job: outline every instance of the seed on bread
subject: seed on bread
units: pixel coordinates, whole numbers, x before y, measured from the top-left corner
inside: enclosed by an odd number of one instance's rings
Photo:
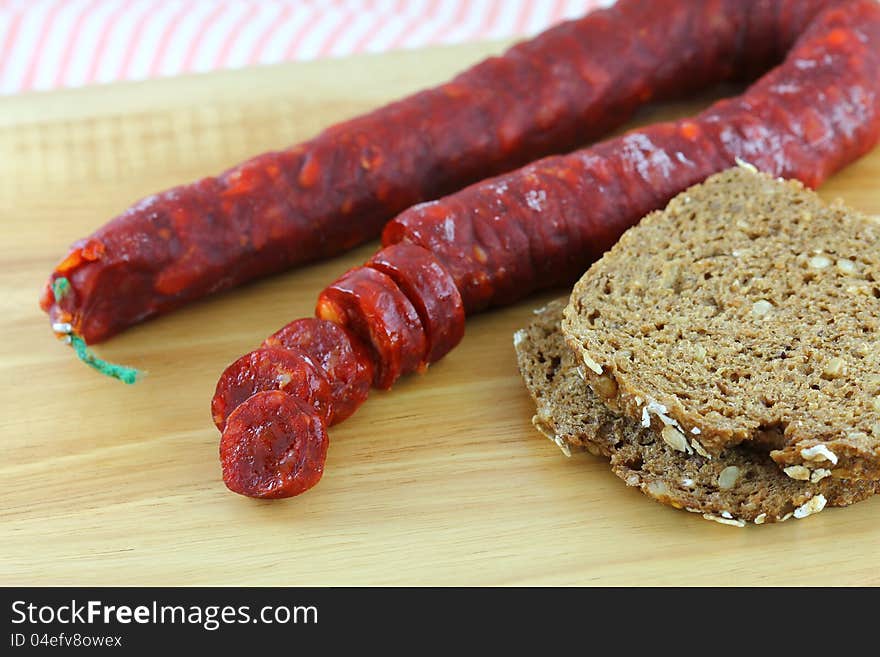
[[[825,508],[827,501],[825,497],[821,494],[817,494],[812,497],[805,503],[794,510],[793,515],[796,518],[800,519],[819,512]]]
[[[832,263],[831,259],[826,256],[822,255],[815,255],[808,260],[809,267],[813,269],[820,270],[828,268]]]
[[[809,481],[811,477],[811,470],[801,465],[793,465],[795,466],[790,466],[783,469],[784,473],[789,477],[796,480]]]
[[[747,524],[745,521],[738,519],[715,516],[714,514],[704,513],[703,516],[704,519],[711,520],[718,523],[738,527],[743,527]]]
[[[765,299],[761,299],[752,303],[752,316],[760,318],[765,317],[773,310],[774,306],[771,302]]]
[[[838,457],[823,444],[818,444],[811,447],[801,449],[800,453],[803,458],[809,461],[827,460],[836,465],[838,462]]]
[[[701,443],[696,439],[692,439],[691,443],[696,453],[703,457],[707,459],[711,459],[712,457],[703,447]]]
[[[826,477],[831,476],[831,471],[827,469],[823,468],[818,468],[812,472],[810,476],[810,480],[812,483],[816,483],[820,481]]]
[[[665,425],[661,431],[661,436],[666,443],[675,450],[682,452],[691,453],[692,450],[683,433],[671,425]]]
[[[602,375],[593,379],[591,386],[595,393],[604,400],[611,400],[615,398],[617,394],[617,382],[611,377]],[[581,378],[585,378],[586,374]]]
[[[718,487],[723,490],[730,490],[735,486],[740,474],[739,468],[736,466],[726,466],[720,473],[718,477]]]
[[[822,377],[828,379],[835,379],[846,375],[846,363],[842,358],[834,357],[827,362],[823,370]]]
[[[857,273],[857,266],[855,262],[849,259],[839,259],[836,264],[837,269],[841,274],[848,275],[853,275]]]

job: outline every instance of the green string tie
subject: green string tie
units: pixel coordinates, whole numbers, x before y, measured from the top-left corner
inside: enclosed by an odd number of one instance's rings
[[[67,340],[74,350],[78,358],[86,364],[104,375],[114,378],[128,384],[133,384],[142,376],[141,372],[135,368],[112,363],[102,359],[96,355],[90,350],[81,336],[75,334],[69,324],[57,324],[52,327],[59,333],[66,335]],[[56,303],[71,290],[70,281],[64,277],[59,277],[51,284]]]
[[[105,375],[119,380],[127,384],[134,384],[141,374],[137,369],[130,367],[112,363],[104,360],[95,355],[87,346],[82,338],[76,335],[70,334],[70,343],[76,354],[83,362]]]
[[[54,296],[56,303],[71,290],[70,281],[64,277],[59,277],[53,282],[52,287]]]

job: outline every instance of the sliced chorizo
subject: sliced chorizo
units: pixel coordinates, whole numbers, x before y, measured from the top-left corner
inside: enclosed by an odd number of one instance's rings
[[[230,415],[221,436],[219,449],[224,483],[230,490],[249,497],[274,499],[296,496],[317,484],[323,473],[329,441],[323,420],[308,403],[277,389],[258,392],[241,403]]]
[[[381,250],[368,261],[367,266],[381,272],[391,278],[414,306],[420,318],[426,337],[426,362],[434,363],[458,345],[464,335],[465,317],[461,296],[451,275],[429,251],[410,243],[400,243]]]
[[[375,355],[376,368],[373,385],[381,389],[389,389],[400,376],[422,369],[426,361],[426,336],[418,315],[413,305],[390,277],[374,269],[366,267],[359,267],[349,271],[321,292],[316,307],[316,316],[344,326],[370,345]]]
[[[212,415],[216,426],[222,431],[227,419],[237,406],[257,392],[271,390],[279,390],[294,395],[308,405],[326,423],[332,416],[332,390],[326,375],[304,352],[296,348],[282,349],[274,347],[263,347],[246,354],[235,361],[224,370],[217,384],[211,405]]]
[[[265,340],[262,346],[277,348],[301,350],[325,373],[331,389],[332,412],[328,424],[332,425],[346,419],[367,399],[374,376],[375,367],[372,354],[362,341],[345,328],[333,322],[316,318],[303,318],[291,322]]]

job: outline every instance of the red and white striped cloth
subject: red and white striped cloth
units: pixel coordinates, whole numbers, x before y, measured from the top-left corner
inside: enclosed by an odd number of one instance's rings
[[[126,80],[133,80],[263,64],[469,41],[473,40],[532,35],[563,19],[579,16],[599,6],[612,4],[613,0],[0,0],[0,95]]]

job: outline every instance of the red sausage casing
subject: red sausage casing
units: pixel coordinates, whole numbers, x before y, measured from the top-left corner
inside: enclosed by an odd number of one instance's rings
[[[372,347],[375,355],[376,369],[374,385],[381,389],[389,389],[400,376],[421,369],[425,363],[426,351],[425,333],[417,312],[411,303],[390,277],[376,270],[364,266],[349,271],[328,287],[320,294],[316,308],[316,314],[319,318],[332,321],[346,327]]]
[[[465,315],[461,296],[451,275],[429,251],[410,243],[400,243],[381,250],[368,261],[367,266],[383,273],[392,279],[415,307],[425,332],[427,343],[426,362],[434,363],[458,345],[464,335],[465,325]]]

